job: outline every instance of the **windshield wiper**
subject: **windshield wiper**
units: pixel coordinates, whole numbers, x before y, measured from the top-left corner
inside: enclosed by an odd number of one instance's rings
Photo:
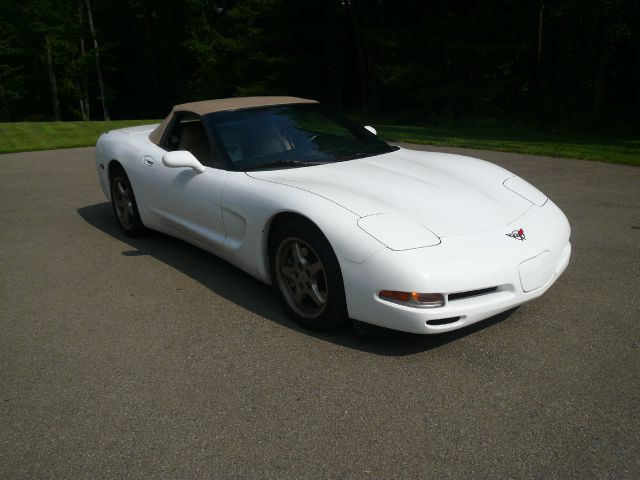
[[[377,154],[373,153],[359,152],[360,153],[356,153],[342,157],[340,157],[340,161],[350,160],[354,159],[363,158],[375,155]]]
[[[307,162],[299,160],[285,159],[273,161],[271,162],[267,162],[240,169],[243,171],[249,171],[265,169],[277,167],[301,167],[317,165],[325,164],[327,162]]]
[[[376,156],[386,154],[397,150],[400,148],[395,146],[386,151],[366,152],[360,152],[345,156],[340,158],[339,161],[343,161],[356,159]]]

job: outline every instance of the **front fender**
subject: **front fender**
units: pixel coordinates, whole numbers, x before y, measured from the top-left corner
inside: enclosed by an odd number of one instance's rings
[[[323,197],[299,188],[254,178],[242,172],[229,172],[223,193],[223,218],[226,232],[225,249],[230,260],[244,270],[265,282],[269,282],[268,257],[268,229],[272,219],[278,214],[284,212],[295,213],[305,217],[317,225],[327,238],[339,259],[360,263],[375,253],[386,248],[385,246],[358,227],[357,222],[359,217],[345,208]]]

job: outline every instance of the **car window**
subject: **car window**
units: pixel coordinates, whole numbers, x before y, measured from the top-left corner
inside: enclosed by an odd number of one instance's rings
[[[203,165],[221,169],[222,164],[220,155],[214,147],[213,149],[204,125],[200,118],[194,114],[184,113],[177,113],[170,127],[165,135],[164,148],[170,151],[181,150],[190,151]]]
[[[243,170],[277,165],[302,166],[306,164],[329,163],[390,152],[395,149],[362,127],[333,112],[315,104],[313,105],[291,105],[212,113],[203,117],[204,122],[217,139],[232,165],[232,169]]]

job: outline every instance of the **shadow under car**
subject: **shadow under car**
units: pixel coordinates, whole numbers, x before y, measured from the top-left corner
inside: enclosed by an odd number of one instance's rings
[[[501,322],[511,316],[515,309],[503,313],[459,330],[435,335],[419,335],[391,330],[356,321],[346,323],[344,327],[328,332],[316,332],[301,327],[288,317],[277,295],[270,286],[261,282],[216,256],[180,240],[154,231],[148,237],[136,238],[128,237],[117,226],[110,203],[105,202],[79,208],[77,212],[88,224],[130,246],[131,250],[122,251],[123,256],[137,256],[148,255],[172,267],[195,280],[210,290],[241,307],[280,325],[328,342],[370,353],[387,356],[405,356],[437,348],[458,339]]]

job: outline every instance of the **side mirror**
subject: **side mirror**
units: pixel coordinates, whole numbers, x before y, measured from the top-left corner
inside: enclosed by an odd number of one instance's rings
[[[182,150],[166,152],[162,157],[162,161],[165,166],[172,168],[190,168],[194,170],[198,173],[202,173],[205,172],[205,168],[195,157],[191,152]]]
[[[364,128],[373,134],[377,136],[377,133],[376,129],[371,126],[364,126]]]

